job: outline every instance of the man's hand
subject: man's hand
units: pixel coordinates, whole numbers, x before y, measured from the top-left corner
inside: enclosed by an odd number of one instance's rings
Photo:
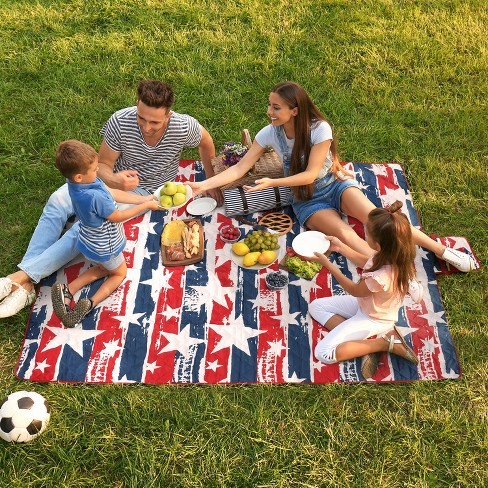
[[[112,187],[114,187],[124,191],[131,191],[139,186],[139,179],[137,171],[133,170],[125,170],[113,174],[112,178]]]

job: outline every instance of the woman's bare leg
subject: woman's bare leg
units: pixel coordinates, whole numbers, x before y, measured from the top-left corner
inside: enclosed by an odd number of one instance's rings
[[[370,202],[360,189],[354,187],[350,187],[343,192],[341,200],[341,208],[342,212],[361,221],[365,225],[370,211],[376,208],[372,202]],[[437,257],[441,257],[447,247],[434,240],[415,227],[411,226],[413,239],[415,244],[421,247],[423,247],[435,253]]]
[[[321,210],[315,213],[307,219],[306,224],[310,229],[322,232],[327,235],[336,236],[343,242],[356,251],[364,255],[370,255],[374,252],[368,245],[365,240],[358,235],[351,226],[341,219],[340,215],[334,209],[328,209],[326,210]]]

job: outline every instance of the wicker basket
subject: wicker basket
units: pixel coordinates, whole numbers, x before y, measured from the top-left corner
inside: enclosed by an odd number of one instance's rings
[[[221,189],[225,190],[247,185],[262,177],[279,178],[284,176],[283,171],[283,166],[282,162],[274,150],[264,153],[255,164],[244,176],[237,180],[228,184],[222,186]],[[211,162],[216,175],[229,168],[223,162],[223,155],[219,155],[211,160]],[[243,129],[242,134],[242,144],[247,146],[249,148],[252,144],[252,142],[249,131],[247,129]]]

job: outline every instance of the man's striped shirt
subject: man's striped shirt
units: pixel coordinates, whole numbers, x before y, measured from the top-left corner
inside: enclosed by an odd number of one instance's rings
[[[201,141],[202,129],[198,121],[189,115],[172,112],[166,130],[159,142],[154,146],[150,146],[145,142],[137,122],[137,107],[133,106],[115,112],[106,123],[100,132],[109,148],[120,153],[114,165],[114,172],[125,170],[137,170],[140,181],[140,186],[151,193],[168,181],[174,181],[178,171],[180,157],[183,149],[197,147]]]

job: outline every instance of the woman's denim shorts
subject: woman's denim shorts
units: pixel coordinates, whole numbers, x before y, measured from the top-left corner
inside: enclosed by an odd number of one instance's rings
[[[294,200],[292,207],[295,214],[301,226],[304,227],[308,218],[318,211],[329,209],[333,209],[340,213],[341,211],[341,198],[343,191],[350,187],[360,187],[355,179],[347,179],[345,180],[335,179],[331,183],[320,188],[314,188],[314,193],[312,199],[307,201]]]

